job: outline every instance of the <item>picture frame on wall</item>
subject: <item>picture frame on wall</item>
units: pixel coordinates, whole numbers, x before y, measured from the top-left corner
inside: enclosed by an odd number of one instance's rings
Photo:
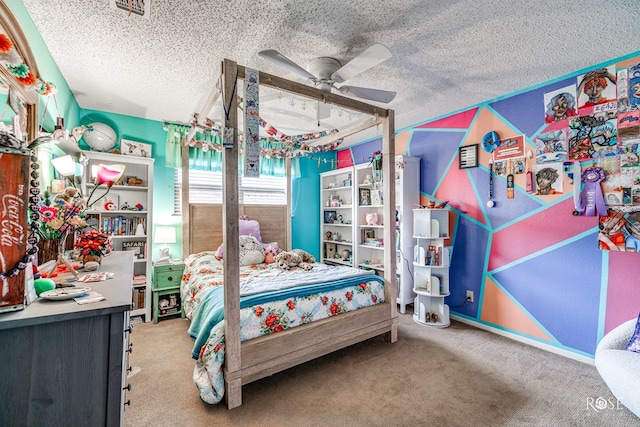
[[[471,168],[478,167],[478,143],[477,144],[459,147],[459,169]]]
[[[150,158],[152,155],[152,148],[151,144],[144,143],[136,141],[121,139],[120,148],[121,154],[142,157],[146,157]]]

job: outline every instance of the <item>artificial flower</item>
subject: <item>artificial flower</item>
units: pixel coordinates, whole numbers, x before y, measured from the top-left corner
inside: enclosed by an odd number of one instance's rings
[[[75,197],[68,202],[59,198],[49,205],[47,200],[50,196],[45,192],[45,199],[30,216],[35,223],[35,229],[40,239],[49,240],[58,240],[73,232],[77,228],[86,227],[87,223],[84,219],[84,211],[86,204],[83,198],[79,196]]]
[[[36,79],[33,73],[29,71],[25,77],[16,77],[17,81],[25,86],[31,86],[35,84],[36,80]]]
[[[26,64],[22,63],[20,65],[7,67],[8,71],[17,77],[27,77],[30,72],[29,69]]]
[[[0,52],[1,52],[5,53],[10,51],[13,47],[13,45],[10,39],[4,34],[0,34]]]
[[[109,236],[105,233],[93,230],[82,233],[75,244],[75,248],[80,250],[81,256],[87,255],[102,256],[106,255],[109,244]]]

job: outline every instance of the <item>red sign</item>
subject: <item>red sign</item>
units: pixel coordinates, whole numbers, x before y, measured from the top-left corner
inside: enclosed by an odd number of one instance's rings
[[[29,184],[29,154],[17,152],[0,152],[0,170],[2,174],[0,181],[0,271],[5,272],[11,269],[26,255],[27,247],[28,224],[27,220],[28,214]],[[18,275],[0,281],[0,312],[19,310],[24,308],[25,275],[22,269]]]
[[[500,140],[498,147],[493,151],[494,161],[498,161],[525,156],[524,136],[521,135],[511,138]]]

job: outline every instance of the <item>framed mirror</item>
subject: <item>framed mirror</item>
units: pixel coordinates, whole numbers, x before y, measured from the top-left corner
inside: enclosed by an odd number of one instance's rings
[[[22,117],[20,117],[21,132],[27,134],[17,139],[32,141],[37,135],[37,113],[38,95],[34,89],[19,82],[15,75],[9,72],[5,66],[0,66],[0,80],[4,83],[0,92],[0,102],[3,106],[2,123],[7,126],[14,127],[14,118],[22,109]],[[5,2],[0,2],[0,32],[8,37],[11,42],[16,53],[34,76],[39,76],[38,68],[33,53],[30,48],[28,41],[19,24]]]
[[[33,88],[38,72],[33,55],[22,30],[5,2],[0,2],[0,79],[2,83],[0,87],[0,155],[0,190],[3,200],[3,208],[0,212],[0,221],[3,225],[0,231],[0,258],[2,262],[0,269],[0,287],[4,290],[0,295],[0,312],[20,310],[34,298],[31,292],[25,292],[27,279],[31,270],[27,261],[36,255],[32,240],[28,245],[29,216],[28,206],[31,202],[31,183],[37,181],[37,176],[30,170],[32,158],[27,147],[37,134],[37,111],[38,95]]]

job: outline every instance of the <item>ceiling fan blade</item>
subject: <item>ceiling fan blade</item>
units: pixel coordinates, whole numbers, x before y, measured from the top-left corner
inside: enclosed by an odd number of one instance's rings
[[[388,48],[378,42],[368,48],[359,55],[350,61],[332,74],[331,78],[334,82],[341,83],[381,63],[390,58],[392,55]]]
[[[311,80],[315,82],[317,78],[298,65],[286,57],[275,50],[263,50],[258,53],[258,55],[270,61],[275,64],[280,66],[305,78]]]
[[[390,102],[396,97],[396,92],[383,90],[360,87],[352,86],[341,86],[340,88],[336,87],[340,92],[346,94],[350,94],[359,98],[377,102],[386,103]]]

